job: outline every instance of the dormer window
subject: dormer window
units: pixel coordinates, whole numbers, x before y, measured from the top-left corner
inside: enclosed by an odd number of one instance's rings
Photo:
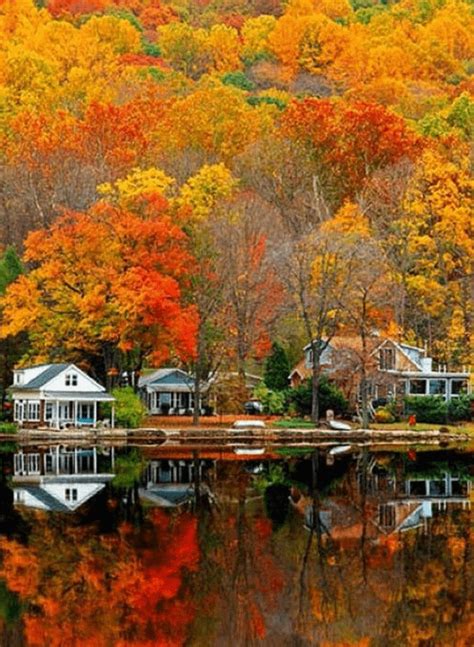
[[[395,370],[395,350],[392,348],[382,348],[379,352],[379,368],[382,370]]]
[[[68,386],[77,386],[78,384],[78,378],[77,374],[73,373],[67,373],[65,377],[65,385]]]

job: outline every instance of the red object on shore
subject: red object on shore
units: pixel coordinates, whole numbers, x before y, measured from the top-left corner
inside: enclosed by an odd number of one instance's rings
[[[416,426],[416,415],[410,415],[408,422],[409,426]]]

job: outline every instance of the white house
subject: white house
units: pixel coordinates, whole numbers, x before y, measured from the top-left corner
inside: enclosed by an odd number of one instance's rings
[[[58,429],[67,427],[96,426],[99,414],[99,405],[104,402],[114,402],[114,398],[106,392],[104,387],[73,364],[58,363],[40,365],[14,370],[14,381],[10,388],[14,404],[14,421],[22,426],[29,427],[49,426]],[[114,424],[113,404],[111,426]]]
[[[194,378],[183,370],[176,368],[160,368],[140,377],[138,385],[142,397],[151,415],[170,414],[184,414],[194,409]],[[208,390],[208,385],[204,382],[201,387],[202,394]]]

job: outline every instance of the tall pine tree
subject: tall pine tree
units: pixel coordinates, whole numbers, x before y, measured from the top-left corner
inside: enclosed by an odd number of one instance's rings
[[[264,379],[265,384],[270,390],[280,391],[288,387],[288,378],[290,371],[290,366],[286,351],[282,345],[275,341],[272,345],[272,352],[268,357],[265,364]]]

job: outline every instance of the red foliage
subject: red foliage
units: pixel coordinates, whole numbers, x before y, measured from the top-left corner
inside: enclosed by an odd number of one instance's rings
[[[328,184],[339,185],[340,198],[351,197],[361,188],[366,180],[374,171],[396,163],[406,158],[413,159],[419,155],[422,147],[422,139],[408,128],[404,119],[384,107],[374,103],[362,102],[346,103],[342,101],[309,98],[302,101],[292,101],[283,118],[282,125],[284,134],[309,146],[323,169],[329,169],[330,176],[327,180]]]
[[[220,20],[224,24],[230,27],[234,28],[240,32],[241,29],[245,21],[245,17],[240,14],[231,14],[223,15]]]
[[[105,9],[108,3],[104,0],[49,0],[47,8],[51,15],[56,18],[63,17],[68,15],[75,16],[94,13],[102,13]]]

